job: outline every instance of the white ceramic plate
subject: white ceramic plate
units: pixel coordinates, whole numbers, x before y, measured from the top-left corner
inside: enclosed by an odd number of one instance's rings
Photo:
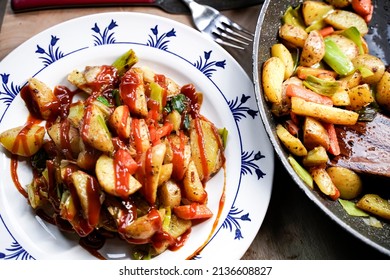
[[[207,184],[209,199],[208,205],[214,213],[222,213],[194,227],[186,244],[177,251],[167,251],[156,259],[186,259],[205,243],[207,244],[194,259],[238,259],[242,257],[255,237],[264,219],[270,198],[274,168],[274,156],[272,147],[260,119],[252,82],[239,65],[223,48],[205,38],[197,31],[174,21],[150,15],[134,13],[103,13],[75,19],[55,26],[35,36],[18,47],[0,63],[0,131],[25,123],[28,112],[18,93],[29,77],[35,76],[53,88],[57,84],[67,85],[66,76],[73,69],[82,69],[87,65],[111,64],[114,59],[129,49],[134,49],[139,59],[139,65],[146,65],[158,72],[172,78],[180,84],[193,83],[199,91],[205,93],[201,112],[219,127],[226,127],[229,132],[226,154],[226,175],[223,170]],[[3,148],[0,157],[1,178],[0,187],[0,259],[95,259],[79,245],[74,236],[60,232],[56,227],[41,220],[33,213],[25,198],[17,191],[10,174],[10,155]],[[121,241],[107,243],[100,252],[108,259],[129,259],[129,245]],[[29,183],[32,177],[27,164],[20,162],[17,173],[23,186]],[[224,192],[226,196],[224,203],[219,203]]]

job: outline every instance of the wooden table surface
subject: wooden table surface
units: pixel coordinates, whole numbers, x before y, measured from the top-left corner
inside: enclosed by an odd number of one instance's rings
[[[269,207],[264,221],[255,239],[243,257],[243,259],[257,259],[280,260],[298,259],[303,260],[364,259],[388,259],[389,257],[370,247],[347,232],[326,215],[311,201],[305,195],[291,179],[275,155],[275,175],[272,195]],[[5,6],[5,12],[0,32],[0,61],[16,47],[32,36],[58,23],[81,16],[100,12],[121,11],[134,11],[167,17],[193,27],[191,15],[179,15],[169,14],[158,8],[150,7],[115,7],[48,10],[14,14],[8,1],[0,0],[0,22]],[[229,11],[222,12],[239,23],[254,31],[261,5],[248,8]],[[244,52],[231,52],[252,79],[252,50],[248,49]]]

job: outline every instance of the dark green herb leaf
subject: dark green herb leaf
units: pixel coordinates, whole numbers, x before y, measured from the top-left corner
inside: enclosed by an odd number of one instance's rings
[[[97,101],[101,102],[103,104],[108,107],[111,107],[112,106],[107,99],[103,96],[98,96],[97,99]]]

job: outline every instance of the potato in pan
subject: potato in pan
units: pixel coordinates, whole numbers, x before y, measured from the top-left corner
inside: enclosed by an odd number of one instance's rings
[[[373,12],[373,4],[369,1],[309,1],[287,7],[283,14],[278,32],[278,41],[270,47],[270,57],[261,66],[264,98],[270,107],[272,113],[277,121],[276,134],[290,156],[295,158],[289,161],[300,177],[311,187],[313,182],[316,189],[332,200],[345,199],[357,202],[355,207],[360,207],[374,216],[387,220],[388,216],[377,208],[384,206],[380,203],[374,203],[370,207],[366,207],[375,199],[366,199],[364,203],[358,202],[362,199],[362,182],[359,174],[353,171],[330,166],[331,159],[339,155],[340,151],[335,128],[339,126],[352,126],[361,120],[366,110],[386,111],[389,107],[389,78],[385,63],[377,57],[371,54],[365,39]]]

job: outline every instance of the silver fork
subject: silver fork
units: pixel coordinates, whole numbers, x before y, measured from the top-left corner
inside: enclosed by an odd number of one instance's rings
[[[181,0],[187,5],[191,11],[194,23],[198,30],[210,37],[219,44],[243,50],[253,41],[254,34],[239,25],[220,13],[219,11],[210,6],[198,4],[198,3],[192,0]]]

